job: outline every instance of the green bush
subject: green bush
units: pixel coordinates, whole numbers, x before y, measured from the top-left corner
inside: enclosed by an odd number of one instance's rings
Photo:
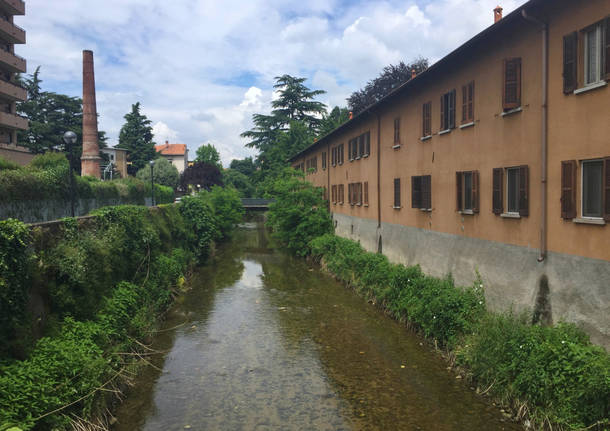
[[[21,166],[15,163],[4,158],[0,157],[0,171],[5,170],[21,170],[22,168]]]
[[[307,256],[310,252],[309,243],[311,239],[332,231],[332,222],[322,190],[303,180],[303,174],[292,169],[287,169],[282,175],[274,180],[268,191],[269,196],[275,198],[276,202],[270,205],[268,215],[268,224],[273,230],[273,235],[292,252],[300,256]]]
[[[485,317],[457,352],[458,363],[466,366],[479,383],[486,386],[493,384],[492,392],[519,407],[519,402],[526,402],[530,410],[530,416],[539,427],[547,420],[568,429],[583,429],[597,423],[610,426],[610,357],[602,348],[591,344],[586,335],[572,324],[561,323],[553,328],[527,324],[525,316],[510,314],[489,314]]]
[[[238,191],[231,187],[227,187],[213,186],[210,191],[203,191],[198,194],[199,197],[210,204],[215,214],[215,220],[219,235],[219,239],[224,239],[228,237],[233,230],[235,225],[241,221],[245,213]]]
[[[178,187],[180,179],[180,175],[177,168],[165,158],[162,157],[155,160],[155,163],[153,171],[154,178],[154,182],[174,189]],[[150,166],[146,166],[136,172],[136,177],[139,179],[147,183],[151,183],[151,171]]]
[[[209,246],[214,239],[221,237],[220,232],[216,224],[216,218],[211,204],[207,202],[200,196],[186,196],[181,201],[179,207],[181,215],[184,217],[187,227],[189,242],[193,245],[192,249],[199,262],[205,261],[209,254]]]

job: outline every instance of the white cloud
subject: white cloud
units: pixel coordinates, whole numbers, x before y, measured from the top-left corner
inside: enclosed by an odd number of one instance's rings
[[[155,142],[158,144],[165,143],[163,142],[168,141],[171,143],[177,143],[179,134],[178,132],[170,128],[168,125],[161,121],[159,121],[153,125],[152,129],[154,137]]]
[[[239,134],[251,127],[251,115],[256,112],[269,113],[271,99],[278,96],[272,87],[274,77],[286,73],[309,78],[306,85],[328,91],[320,100],[332,106],[345,104],[345,98],[376,76],[384,66],[402,60],[409,61],[421,55],[435,61],[492,23],[496,0],[400,0],[340,2],[336,0],[289,1],[283,0],[203,0],[194,2],[190,0],[28,0],[26,17],[16,17],[16,22],[27,30],[28,45],[17,47],[17,52],[27,58],[30,72],[40,64],[43,89],[81,96],[82,49],[94,49],[100,128],[108,133],[111,143],[115,145],[124,116],[135,102],[141,102],[143,112],[154,122],[157,140],[178,139],[187,144],[192,155],[201,143],[211,142],[219,148],[225,166],[233,158],[241,158],[253,154]],[[525,0],[502,0],[505,15]]]

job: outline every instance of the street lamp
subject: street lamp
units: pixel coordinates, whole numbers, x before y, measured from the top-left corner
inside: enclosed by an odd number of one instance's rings
[[[68,156],[69,164],[70,190],[71,212],[71,216],[74,217],[75,215],[75,189],[74,185],[73,164],[73,147],[77,140],[77,135],[72,131],[68,131],[63,134],[63,139]]]
[[[152,203],[151,201],[152,206],[155,206],[154,189],[154,177],[153,173],[155,161],[154,160],[150,160],[149,163],[151,170],[151,191]]]

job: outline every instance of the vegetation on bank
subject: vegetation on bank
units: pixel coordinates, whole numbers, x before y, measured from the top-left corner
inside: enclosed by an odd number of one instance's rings
[[[12,202],[42,200],[58,200],[69,201],[70,197],[69,165],[64,153],[46,153],[41,155],[37,155],[27,167],[20,167],[0,159],[0,202]],[[151,196],[151,183],[134,178],[128,178],[109,181],[104,181],[91,177],[82,177],[74,174],[75,192],[78,199],[96,199],[100,200],[119,199],[125,203],[138,204],[143,204],[145,198]],[[173,188],[155,184],[155,203],[172,203],[174,198]]]
[[[381,254],[366,252],[357,242],[332,235],[331,219],[326,210],[326,203],[312,185],[298,180],[297,173],[287,178],[277,180],[275,186],[277,202],[270,207],[268,220],[276,238],[300,256],[308,256],[322,264],[326,270],[397,319],[405,322],[448,351],[467,375],[486,393],[492,395],[514,411],[517,418],[529,420],[535,428],[549,427],[573,430],[585,429],[606,429],[610,424],[610,356],[600,347],[591,344],[587,335],[573,324],[561,323],[552,327],[534,325],[523,315],[492,313],[486,309],[482,282],[478,281],[466,288],[456,287],[450,276],[444,279],[426,276],[418,266],[408,267],[391,263]]]
[[[140,341],[150,334],[160,313],[169,305],[174,291],[182,286],[189,264],[206,260],[214,242],[230,235],[232,227],[228,222],[240,220],[242,213],[236,191],[217,188],[193,197],[185,197],[180,204],[149,208],[138,206],[109,207],[97,211],[87,220],[65,219],[60,226],[31,228],[15,220],[0,221],[0,290],[1,294],[0,371],[0,431],[16,426],[22,429],[68,429],[71,424],[101,418],[115,395],[133,375],[133,360],[145,361],[147,353]],[[32,294],[47,299],[50,313],[43,329],[33,321],[27,307]],[[41,329],[44,336],[36,341],[32,335]]]

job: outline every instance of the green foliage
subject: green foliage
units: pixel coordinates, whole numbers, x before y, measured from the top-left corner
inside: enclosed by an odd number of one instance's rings
[[[32,251],[30,245],[31,239],[29,229],[25,224],[14,219],[0,220],[0,356],[5,355],[10,343],[15,337],[17,328],[24,323],[26,315],[26,306],[28,298],[29,280],[29,267],[32,262]]]
[[[242,220],[245,212],[238,193],[234,188],[214,186],[209,192],[201,192],[200,197],[209,203],[214,211],[216,225],[219,235],[219,239],[224,239],[229,237],[236,224]]]
[[[225,169],[223,172],[223,183],[228,186],[235,188],[239,193],[241,197],[247,198],[254,197],[255,193],[255,188],[250,179],[245,175],[239,171],[234,169]]]
[[[19,170],[23,168],[19,165],[13,162],[0,157],[0,171],[5,170]]]
[[[319,130],[319,136],[321,137],[326,135],[331,132],[338,127],[349,120],[349,112],[348,108],[335,106],[330,113],[325,113],[322,119]]]
[[[251,178],[256,170],[256,166],[253,161],[252,157],[247,157],[243,159],[233,159],[230,164],[229,168],[233,170],[237,171],[249,178]]]
[[[45,170],[56,170],[64,172],[66,177],[69,169],[69,164],[65,154],[58,152],[47,152],[45,153],[36,155],[32,160],[29,165],[32,169]]]
[[[165,158],[160,158],[155,160],[155,164],[153,170],[154,182],[175,189],[178,187],[180,176],[177,168]],[[151,183],[151,171],[150,166],[146,166],[136,172],[136,177],[146,183]]]
[[[525,401],[530,409],[530,414],[536,425],[541,426],[548,420],[567,429],[583,429],[599,422],[606,426],[610,425],[610,356],[600,347],[591,345],[587,336],[573,325],[561,323],[553,328],[527,324],[525,316],[517,316],[510,313],[505,315],[487,314],[457,353],[458,363],[467,366],[475,378],[483,385],[488,386],[494,383],[493,393],[507,401],[514,400],[515,405]]]
[[[332,231],[332,221],[324,200],[322,190],[303,180],[303,174],[288,168],[284,170],[283,175],[272,182],[269,188],[269,195],[277,200],[270,206],[268,214],[268,224],[273,230],[273,235],[277,238],[292,252],[300,256],[305,256],[310,253],[309,240]]]
[[[222,169],[219,152],[217,150],[211,143],[207,143],[209,144],[201,145],[196,151],[196,157],[195,161],[210,164]]]
[[[140,112],[140,103],[132,104],[132,110],[124,116],[125,122],[120,131],[118,148],[122,148],[128,150],[128,161],[132,162],[128,169],[130,174],[134,174],[138,171],[146,166],[150,160],[156,159],[157,155],[154,146],[151,122],[147,117]]]
[[[189,242],[194,245],[193,250],[198,260],[203,261],[208,257],[210,244],[216,238],[220,237],[220,233],[217,227],[212,205],[200,196],[186,196],[181,200],[179,208],[182,215],[186,219]]]

